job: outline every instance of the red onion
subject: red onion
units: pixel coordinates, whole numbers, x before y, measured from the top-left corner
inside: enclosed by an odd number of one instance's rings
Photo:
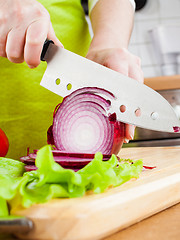
[[[82,168],[88,164],[94,157],[94,154],[89,154],[73,153],[69,153],[61,152],[57,150],[52,150],[55,162],[62,166],[63,167],[69,169],[74,169],[78,170]],[[34,150],[34,153],[31,153],[27,156],[22,157],[20,158],[21,162],[25,163],[26,164],[25,169],[28,171],[35,170],[35,160],[37,156],[37,150]],[[103,155],[103,161],[106,161],[110,159],[111,155]]]
[[[173,127],[174,133],[180,132],[180,127],[176,126]]]
[[[54,114],[53,125],[49,128],[48,133],[48,143],[54,145],[57,150],[62,151],[68,153],[78,153],[93,154],[97,152],[101,152],[103,154],[117,154],[122,146],[124,137],[124,124],[117,121],[115,113],[111,115],[108,115],[108,111],[110,108],[111,101],[114,97],[113,94],[103,89],[95,88],[83,88],[73,92],[73,93],[68,96],[64,98],[63,102],[56,108]]]
[[[143,165],[143,168],[146,169],[153,169],[157,167],[155,166],[151,167],[153,166],[147,166]]]
[[[37,170],[37,167],[34,165],[26,165],[25,168],[26,171],[33,171]]]
[[[96,152],[102,152],[104,161],[109,160],[112,154],[117,154],[122,146],[124,137],[124,124],[116,120],[116,113],[108,114],[111,105],[111,101],[115,98],[113,94],[103,89],[97,88],[82,88],[75,91],[68,96],[64,98],[62,103],[57,105],[53,115],[53,125],[48,130],[47,134],[48,140],[46,141],[56,149],[52,150],[55,161],[63,167],[68,169],[72,169],[76,171],[84,167],[93,159]],[[34,150],[34,153],[29,154],[19,159],[26,164],[25,169],[27,171],[36,170],[35,163],[36,155],[38,150]]]
[[[33,171],[37,170],[37,167],[34,165],[26,165],[25,168],[26,171]],[[74,169],[72,168],[70,169],[76,172],[81,169]]]

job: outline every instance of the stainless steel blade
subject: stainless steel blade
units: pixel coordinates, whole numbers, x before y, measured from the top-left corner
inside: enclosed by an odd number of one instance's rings
[[[159,131],[174,132],[173,127],[180,127],[180,122],[170,104],[159,94],[150,88],[136,81],[117,72],[103,66],[64,49],[58,47],[51,43],[44,58],[47,63],[47,68],[41,82],[41,85],[51,91],[63,97],[80,88],[85,87],[97,87],[105,89],[111,92],[116,96],[116,100],[111,101],[111,107],[110,111],[111,113],[115,112],[118,120],[126,123],[135,125],[144,128]],[[126,111],[122,113],[120,109],[121,104],[126,107]],[[137,109],[140,109],[140,117],[135,114]],[[72,84],[72,88],[68,90],[68,84]]]

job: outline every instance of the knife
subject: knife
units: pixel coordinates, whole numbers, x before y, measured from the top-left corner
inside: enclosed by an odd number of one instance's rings
[[[12,216],[13,215],[7,217],[0,217],[0,233],[27,233],[33,229],[33,222],[29,219],[24,217],[18,216]]]
[[[180,121],[168,101],[155,91],[147,86],[137,81],[101,65],[76,54],[53,44],[52,41],[45,42],[41,56],[41,60],[46,61],[47,63],[47,67],[42,79],[40,85],[57,94],[64,97],[76,90],[85,87],[96,87],[105,89],[114,94],[115,99],[111,101],[111,107],[108,113],[116,113],[117,120],[143,128],[159,131],[170,132],[176,132],[180,131]],[[122,107],[126,111],[121,111]]]

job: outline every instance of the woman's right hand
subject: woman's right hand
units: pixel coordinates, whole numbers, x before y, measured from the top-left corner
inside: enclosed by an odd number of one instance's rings
[[[26,62],[30,68],[37,67],[40,63],[40,58],[42,49],[44,43],[47,38],[52,40],[56,45],[62,46],[62,45],[55,35],[50,19],[49,13],[38,1],[34,0],[0,0],[0,57],[7,57],[11,62],[18,63]]]

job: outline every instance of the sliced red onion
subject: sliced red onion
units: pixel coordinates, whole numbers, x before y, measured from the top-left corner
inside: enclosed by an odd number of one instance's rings
[[[28,171],[33,171],[37,170],[37,167],[34,165],[27,165],[26,164],[25,169],[28,173]],[[66,168],[69,169],[70,169],[76,172],[81,169]]]
[[[32,159],[29,155],[27,156],[20,157],[20,161],[24,163],[25,164],[31,165],[35,165],[35,159]]]
[[[147,166],[143,165],[144,170],[145,169],[149,169],[150,170],[156,168],[156,166],[151,167],[153,166]]]
[[[52,152],[54,157],[55,162],[56,162],[60,165],[65,168],[76,169],[80,169],[87,165],[94,157],[94,154],[93,154],[69,153],[61,152],[57,150],[53,150]],[[34,153],[30,153],[28,156],[22,157],[20,158],[21,162],[25,163],[27,165],[32,166],[34,165],[35,167],[35,160],[37,156],[37,150],[35,150]],[[106,161],[110,159],[111,155],[103,155],[103,161]]]
[[[34,165],[26,165],[25,168],[26,171],[33,171],[37,170],[37,167]]]
[[[180,132],[180,127],[176,126],[173,127],[174,133]]]
[[[102,95],[107,97],[111,99],[115,99],[115,96],[110,92],[104,89],[99,88],[95,87],[83,87],[85,88],[81,88],[73,92],[69,95],[65,97],[63,101],[67,101],[66,100],[68,97],[68,101],[75,97],[77,95],[86,94],[84,93],[89,93],[93,94]]]
[[[52,150],[53,156],[65,157],[80,158],[92,159],[94,158],[94,154],[80,153],[69,153],[60,151],[56,149],[57,150]],[[36,159],[36,155],[38,151],[36,148],[33,152],[33,154],[31,153],[27,156],[21,158],[26,158],[24,159],[29,158]],[[111,157],[111,153],[110,155],[106,154],[103,154],[103,160],[108,159]],[[117,158],[119,159],[118,155]]]
[[[49,128],[47,133],[48,143],[56,148],[52,151],[55,161],[63,167],[68,169],[72,169],[76,171],[84,167],[93,159],[96,152],[102,152],[104,161],[109,160],[112,154],[117,154],[122,146],[124,137],[124,124],[116,120],[116,114],[108,114],[111,104],[111,100],[115,99],[113,94],[103,89],[87,87],[79,89],[63,99],[63,102],[57,105],[54,111],[53,118],[53,124]],[[38,150],[34,150],[34,153],[28,154],[28,156],[19,159],[26,164],[26,171],[36,170],[35,163],[36,156]]]
[[[124,133],[124,124],[116,121],[116,117],[112,122],[111,117],[112,116],[108,116],[108,111],[110,107],[111,100],[114,98],[113,94],[103,89],[95,88],[82,88],[65,97],[63,101],[56,110],[54,116],[53,125],[49,128],[48,133],[48,143],[55,145],[56,149],[64,152],[71,153],[84,153],[93,154],[100,151],[104,154],[117,154],[121,147],[123,143]]]

